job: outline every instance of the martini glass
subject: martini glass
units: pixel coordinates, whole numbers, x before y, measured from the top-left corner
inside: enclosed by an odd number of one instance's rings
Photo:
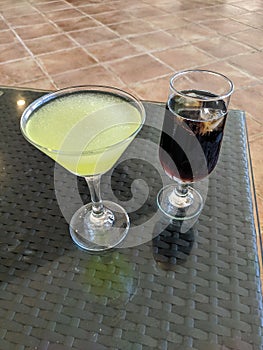
[[[145,111],[143,105],[137,98],[122,90],[105,86],[80,86],[67,88],[45,95],[29,105],[22,115],[20,125],[23,136],[38,149],[46,154],[73,174],[84,177],[89,187],[91,198],[91,202],[79,208],[70,221],[70,233],[73,240],[77,245],[86,250],[95,252],[102,251],[115,247],[124,239],[128,232],[130,224],[128,215],[124,208],[116,203],[101,199],[100,184],[101,175],[110,170],[140,130],[145,120]]]
[[[203,199],[199,192],[191,185],[198,181],[205,179],[212,172],[216,166],[220,152],[231,94],[233,93],[233,83],[225,76],[216,72],[205,70],[187,70],[176,73],[170,80],[170,92],[166,108],[160,141],[159,158],[165,172],[174,182],[160,190],[157,199],[158,206],[162,212],[172,219],[181,220],[192,219],[199,215],[203,207]]]

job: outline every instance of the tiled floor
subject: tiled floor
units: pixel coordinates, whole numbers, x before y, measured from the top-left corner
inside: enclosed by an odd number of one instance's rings
[[[263,225],[263,165],[262,161],[263,147],[263,63],[263,0],[104,0],[0,0],[0,85],[17,86],[44,89],[58,89],[69,85],[92,84],[106,84],[116,86],[137,93],[141,98],[153,100],[165,100],[168,92],[169,77],[177,70],[191,68],[207,68],[217,70],[232,78],[237,89],[232,99],[231,107],[246,111],[261,222]]]

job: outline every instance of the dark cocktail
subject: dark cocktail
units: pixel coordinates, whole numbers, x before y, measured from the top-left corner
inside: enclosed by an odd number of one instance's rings
[[[160,160],[163,167],[168,176],[172,178],[178,178],[183,182],[191,182],[203,179],[216,167],[223,135],[227,111],[224,101],[212,101],[204,102],[202,106],[198,104],[190,109],[177,97],[172,97],[167,103],[160,144]],[[195,146],[197,140],[199,142],[205,157],[202,156],[199,162],[199,166],[194,175],[190,160],[187,155],[193,152],[193,156],[199,158],[198,151]],[[206,92],[188,92],[187,93],[195,94],[199,96],[207,96]],[[183,120],[174,114],[179,112],[185,119]],[[176,140],[180,140],[179,144]]]
[[[161,210],[173,218],[181,219],[192,218],[200,213],[202,206],[202,198],[193,188],[189,188],[188,184],[201,180],[208,176],[213,170],[217,163],[221,146],[227,114],[227,109],[230,96],[233,90],[233,85],[227,78],[218,73],[207,71],[196,70],[177,73],[171,80],[171,92],[166,107],[160,143],[159,157],[165,172],[169,177],[177,182],[177,185],[172,185],[162,189],[158,197],[158,204]],[[225,87],[225,91],[221,90]]]

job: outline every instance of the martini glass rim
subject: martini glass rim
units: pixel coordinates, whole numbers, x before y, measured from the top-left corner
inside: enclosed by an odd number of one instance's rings
[[[47,93],[35,100],[26,108],[22,114],[20,121],[20,128],[22,133],[26,140],[40,150],[44,150],[48,152],[60,155],[71,156],[78,156],[81,152],[82,156],[93,155],[113,149],[124,144],[135,137],[139,132],[144,124],[145,123],[146,115],[145,109],[141,100],[137,97],[130,93],[118,88],[105,85],[81,85],[75,86],[68,87]],[[51,101],[51,100],[78,92],[92,92],[111,93],[115,93],[118,97],[123,98],[127,98],[127,102],[133,102],[140,108],[137,108],[141,116],[141,120],[138,126],[134,132],[124,139],[118,142],[102,147],[87,151],[80,150],[78,151],[63,151],[59,149],[53,149],[42,145],[32,140],[28,135],[25,128],[24,123],[26,124],[32,113],[43,105]]]

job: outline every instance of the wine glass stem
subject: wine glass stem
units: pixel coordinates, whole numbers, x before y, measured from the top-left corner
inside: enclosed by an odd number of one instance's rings
[[[178,196],[182,197],[186,197],[188,194],[188,184],[182,183],[178,183],[176,188],[176,192]]]
[[[85,179],[88,185],[90,192],[92,204],[92,215],[94,215],[96,217],[100,217],[104,212],[104,208],[102,202],[100,191],[100,183],[101,175],[97,175],[95,176],[85,177]]]
[[[176,186],[169,196],[169,202],[174,206],[178,208],[184,208],[188,207],[193,203],[193,199],[190,193],[189,194],[189,189],[188,184],[181,183],[177,183]]]

